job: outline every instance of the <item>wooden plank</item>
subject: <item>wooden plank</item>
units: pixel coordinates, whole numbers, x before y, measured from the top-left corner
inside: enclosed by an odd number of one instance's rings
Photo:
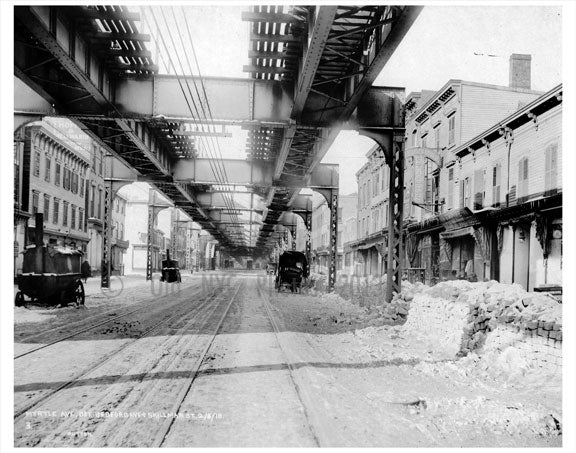
[[[243,65],[243,71],[253,73],[276,74],[280,74],[289,73],[290,71],[289,69],[280,67],[261,67],[250,65]]]
[[[297,43],[302,41],[303,37],[295,37],[292,35],[272,35],[264,34],[250,33],[250,41],[259,41],[280,42],[284,42],[288,43],[292,42]]]
[[[303,22],[295,16],[289,14],[277,13],[251,12],[242,12],[241,19],[242,17],[242,21],[255,22],[267,22],[284,23],[288,23]]]

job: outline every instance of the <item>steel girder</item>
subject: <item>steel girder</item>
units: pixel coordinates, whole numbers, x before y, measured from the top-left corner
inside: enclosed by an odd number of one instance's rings
[[[315,132],[301,130],[298,125],[312,125],[329,128],[346,123],[377,76],[381,71],[421,11],[421,6],[358,6],[318,7],[296,6],[289,8],[288,13],[269,7],[258,6],[243,18],[254,23],[252,31],[256,33],[260,24],[265,24],[268,35],[259,35],[259,42],[264,44],[269,37],[266,53],[262,46],[251,49],[252,66],[259,66],[262,71],[251,74],[255,78],[268,78],[292,82],[295,90],[295,102],[291,117],[294,123],[284,130],[284,140],[276,149],[275,180],[285,175],[307,177],[320,162],[340,131],[336,129],[316,132],[316,137],[310,138]],[[278,197],[272,189],[269,200],[280,209],[287,209],[299,192],[294,190],[287,199],[283,194]],[[287,40],[277,36],[280,24],[284,24],[285,35],[305,36],[308,31],[311,45],[306,46],[307,39]],[[277,66],[277,61],[287,70],[277,74],[265,73],[266,66]],[[278,220],[272,208],[266,220],[271,223]],[[275,43],[284,42],[282,52],[278,52]],[[282,207],[278,206],[283,198],[286,204]]]
[[[192,121],[207,122],[204,118],[191,118],[190,105],[202,105],[209,102],[212,118],[216,121],[235,124],[288,123],[292,97],[286,86],[278,82],[228,78],[157,75],[146,80],[138,79],[119,79],[115,85],[115,101],[120,113],[127,118],[153,118],[159,116],[182,119]],[[191,90],[183,97],[182,90],[183,85],[189,86],[202,85],[206,92],[206,98]]]
[[[145,123],[125,118],[111,101],[116,81],[112,76],[113,71],[102,57],[101,48],[96,48],[92,38],[73,28],[74,20],[69,19],[70,10],[65,7],[15,6],[15,75],[47,101],[54,109],[52,113],[74,118],[79,126],[103,147],[141,175],[157,181],[153,185],[207,229],[224,245],[232,244],[195,202],[193,190],[186,184],[170,181],[173,161],[193,152],[193,148],[182,151],[164,130],[173,124],[160,117]],[[26,97],[16,97],[15,110],[29,110],[22,102]],[[135,36],[127,36],[127,40],[140,46]],[[96,41],[107,38],[101,35]],[[121,6],[117,12],[122,12]]]

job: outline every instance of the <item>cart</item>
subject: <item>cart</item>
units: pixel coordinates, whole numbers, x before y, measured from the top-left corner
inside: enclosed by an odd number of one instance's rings
[[[306,257],[302,252],[292,251],[286,251],[279,257],[279,262],[277,275],[275,283],[276,285],[276,289],[280,292],[283,286],[288,286],[292,292],[301,292],[303,278],[308,278],[308,265]]]
[[[169,283],[177,282],[181,282],[181,276],[179,266],[179,261],[170,259],[170,252],[171,251],[167,250],[167,259],[162,261],[161,281]]]
[[[83,306],[85,301],[84,287],[81,281],[81,265],[83,253],[70,247],[65,247],[38,244],[29,246],[24,253],[23,272],[17,276],[18,291],[15,297],[15,306],[22,306],[27,302],[26,296],[30,302],[51,305],[63,305],[73,304],[78,307]]]

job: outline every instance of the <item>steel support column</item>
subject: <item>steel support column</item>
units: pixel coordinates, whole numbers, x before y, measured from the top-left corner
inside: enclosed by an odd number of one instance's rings
[[[104,163],[104,173],[109,176],[104,178],[104,209],[102,239],[101,266],[101,288],[110,288],[110,282],[111,269],[112,241],[111,234],[112,232],[112,224],[111,220],[112,210],[112,203],[119,189],[124,186],[131,183],[133,181],[123,178],[121,179],[117,178],[119,171],[112,155],[107,153]],[[122,168],[120,168],[121,176],[125,176]]]
[[[389,186],[389,210],[387,264],[387,280],[386,301],[391,302],[394,292],[401,293],[401,281],[403,266],[403,244],[402,240],[403,220],[404,169],[404,152],[405,128],[397,128],[370,128],[360,129],[359,133],[369,137],[376,141],[380,147],[390,171]]]
[[[329,265],[328,288],[329,291],[333,290],[336,282],[337,272],[337,248],[338,226],[338,189],[332,189],[331,191],[329,207],[330,207],[330,238],[329,253],[330,261]]]
[[[179,214],[178,209],[174,208],[171,213],[171,234],[170,249],[171,259],[176,260],[178,259],[177,254],[177,242]]]
[[[167,203],[160,203],[156,201],[156,193],[154,189],[149,190],[148,214],[147,237],[147,259],[146,280],[152,280],[152,252],[154,232],[154,226],[158,213],[162,210],[171,206]]]
[[[311,266],[311,252],[312,248],[311,243],[312,216],[312,212],[310,211],[306,211],[305,217],[306,231],[306,257],[308,264],[308,266]]]
[[[110,288],[110,280],[111,264],[110,260],[111,254],[111,226],[112,198],[113,198],[112,181],[105,181],[104,188],[104,211],[103,220],[102,243],[101,281],[101,288]]]

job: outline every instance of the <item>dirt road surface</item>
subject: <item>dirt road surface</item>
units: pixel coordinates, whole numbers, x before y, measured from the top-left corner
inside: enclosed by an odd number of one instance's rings
[[[378,342],[375,348],[374,328],[345,322],[343,308],[308,294],[276,293],[271,276],[255,273],[189,275],[180,285],[151,287],[149,282],[131,281],[115,297],[95,291],[88,295],[85,310],[40,308],[18,309],[15,318],[15,447],[402,447],[556,447],[562,445],[559,409],[561,405],[560,381],[529,379],[522,383],[493,380],[471,373],[456,359],[415,338],[405,336],[399,326],[379,326]]]

